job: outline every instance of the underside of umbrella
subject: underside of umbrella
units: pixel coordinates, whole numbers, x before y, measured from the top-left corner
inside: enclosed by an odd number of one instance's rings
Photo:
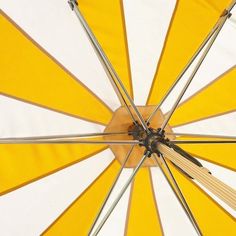
[[[19,2],[2,0],[0,12],[0,116],[0,235],[88,235],[93,236],[128,235],[236,235],[236,229],[236,109],[235,91],[236,87],[236,15],[235,0],[214,1],[210,0],[148,0],[105,0],[35,1],[23,0]]]

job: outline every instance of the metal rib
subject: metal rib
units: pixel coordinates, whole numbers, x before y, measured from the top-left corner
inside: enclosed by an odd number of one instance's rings
[[[125,184],[109,209],[106,214],[103,218],[93,234],[91,235],[93,236],[97,235],[103,226],[110,215],[121,198],[132,181],[146,159],[149,155],[151,153],[147,152],[146,153],[142,158],[138,164],[135,168],[132,174],[129,178]]]
[[[176,109],[178,105],[185,93],[192,81],[197,72],[207,55],[212,46],[216,39],[219,33],[222,28],[228,17],[228,12],[226,15],[222,16],[221,20],[217,29],[210,40],[198,62],[188,80],[186,84],[182,90],[174,104],[168,114],[161,127],[161,132],[165,128],[168,122]]]
[[[173,188],[172,183],[171,185],[170,181],[166,175],[165,171],[164,171],[162,166],[159,163],[155,154],[154,155],[154,159],[157,164],[160,168],[164,176],[171,188],[175,195],[185,212],[189,219],[196,231],[198,235],[202,236],[203,235],[188,205],[176,180],[175,179],[164,158],[161,154],[160,157],[160,158],[166,169],[173,184],[175,188]],[[176,192],[177,190],[177,194]]]
[[[170,142],[173,142],[171,143],[180,144],[231,144],[236,143],[236,140],[174,140]]]
[[[216,24],[216,25],[211,31],[207,37],[192,57],[188,63],[184,68],[175,81],[170,88],[165,94],[159,103],[154,109],[150,116],[148,117],[147,122],[148,123],[150,123],[153,117],[156,113],[158,110],[162,105],[169,95],[170,94],[181,79],[188,69],[192,64],[193,62],[197,57],[209,40],[218,28],[218,24]]]
[[[187,65],[184,68],[171,87],[166,93],[162,99],[161,99],[160,103],[156,106],[151,114],[147,120],[147,123],[150,123],[151,120],[161,106],[172,91],[175,87],[186,72],[193,62],[194,61],[205,46],[216,31],[218,28],[221,22],[221,17],[219,20],[208,35],[206,39],[203,42],[198,49],[191,58]],[[232,10],[236,3],[236,1],[235,0],[231,2],[231,3],[226,11],[230,12]]]
[[[71,134],[59,135],[41,136],[37,136],[19,137],[20,138],[16,137],[14,138],[10,137],[0,138],[0,140],[5,139],[9,139],[15,140],[19,139],[19,138],[23,140],[24,139],[33,139],[31,140],[38,139],[49,139],[66,138],[89,138],[100,137],[107,136],[124,135],[128,135],[134,133],[132,132],[106,132],[104,133],[93,133],[75,134]]]
[[[47,138],[35,139],[37,138],[32,139],[28,139],[24,138],[25,139],[18,138],[14,138],[12,139],[0,139],[0,144],[102,144],[121,145],[133,145],[140,144],[140,142],[135,140],[86,140],[82,139],[66,138],[55,138],[49,139],[51,138]]]
[[[236,139],[236,136],[232,136],[216,135],[200,134],[184,133],[164,133],[167,135],[181,136],[192,137],[200,137],[211,138],[215,138],[230,139]]]
[[[133,115],[124,97],[116,83],[114,79],[113,71],[109,67],[111,66],[110,62],[108,66],[108,59],[105,54],[97,40],[91,30],[83,16],[77,6],[77,2],[74,0],[73,0],[68,1],[68,2],[70,6],[75,13],[80,22],[88,37],[98,56],[100,61],[102,64],[105,71],[108,76],[117,95],[120,101],[124,106],[130,115],[134,123],[136,123],[135,117]]]
[[[82,14],[77,6],[76,1],[74,0],[70,0],[69,2],[77,17],[81,23],[89,39],[95,50],[109,77],[116,89],[115,89],[118,93],[118,97],[121,98],[127,110],[131,116],[134,122],[136,123],[136,122],[135,118],[130,110],[128,105],[122,93],[123,92],[130,103],[131,106],[138,118],[140,122],[144,129],[145,130],[149,133],[150,132],[142,116],[135,105],[133,101],[122,82],[110,62],[102,48],[86,21]],[[120,89],[121,87],[122,91],[121,93]]]
[[[116,177],[106,197],[96,217],[89,231],[88,235],[90,235],[92,232],[94,228],[94,227],[98,220],[108,200],[118,180],[128,160],[133,150],[134,146],[135,145],[133,145],[126,156],[126,157]]]

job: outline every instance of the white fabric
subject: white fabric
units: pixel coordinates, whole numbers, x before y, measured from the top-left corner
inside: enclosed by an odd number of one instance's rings
[[[39,235],[75,200],[112,161],[114,157],[111,151],[108,149],[90,158],[89,158],[81,162],[40,180],[32,183],[26,186],[1,197],[0,202],[0,227],[2,236],[32,236]]]
[[[1,9],[9,16],[41,46],[50,54],[54,57],[83,83],[106,103],[110,108],[115,110],[120,104],[112,86],[101,64],[82,27],[75,15],[70,8],[67,1],[49,0],[34,1],[30,0],[14,1],[1,0]]]
[[[104,71],[78,20],[65,0],[43,0],[39,1],[27,0],[15,1],[1,0],[1,9],[7,14],[25,31],[47,51],[105,102],[113,111],[119,106],[119,102],[107,76]],[[111,151],[107,150],[95,156],[8,194],[0,197],[0,223],[1,235],[5,236],[20,235],[18,236],[38,235],[47,228],[74,199],[103,171],[113,158]],[[165,37],[175,5],[175,1],[153,0],[124,0],[124,7],[134,92],[134,99],[136,104],[141,105],[145,104],[163,45]],[[97,132],[101,132],[104,127],[21,102],[16,100],[0,96],[0,137],[17,136],[27,136]],[[232,17],[225,25],[205,61],[185,95],[183,100],[187,98],[193,94],[230,68],[235,65],[236,45],[236,8]],[[158,168],[151,168],[155,194],[165,235],[197,235]],[[175,128],[174,132],[182,132],[227,135],[235,136],[236,132],[235,122],[236,118],[235,113]],[[128,189],[99,235],[123,235],[130,191]],[[235,173],[219,166],[203,162],[214,174],[227,183],[235,187]],[[193,68],[193,65],[167,100],[163,107],[164,111],[169,110]],[[125,169],[105,209],[106,210],[132,171]],[[231,210],[220,201],[214,197],[226,210],[233,214]]]
[[[152,178],[154,189],[155,195],[160,216],[163,229],[165,236],[181,235],[184,236],[197,236],[197,235],[192,225],[174,194],[171,188],[162,173],[160,169],[155,167],[151,168]]]
[[[161,53],[165,38],[176,3],[175,0],[168,1],[162,0],[157,1],[153,0],[123,0],[125,17],[129,51],[133,84],[135,105],[145,105],[154,76],[158,62]]]
[[[236,189],[236,175],[234,171],[228,169],[214,164],[203,160],[199,160],[203,165],[205,167],[211,172],[213,176],[214,176],[229,186],[235,189]],[[209,191],[203,186],[196,181],[194,182],[196,183],[204,190],[216,201],[227,211],[236,218],[236,211],[234,210],[226,204],[220,199]]]
[[[64,115],[60,113],[49,110],[13,99],[0,95],[0,111],[5,111],[1,113],[0,132],[0,137],[16,137],[31,136],[50,135],[73,134],[103,132],[104,126],[82,120],[68,116]]]
[[[236,21],[226,21],[218,36],[204,61],[191,83],[181,101],[182,102],[211,82],[223,74],[232,67],[236,65],[235,57],[236,53],[236,49],[235,45],[236,39]],[[168,112],[171,108],[173,104],[186,82],[189,77],[202,53],[201,53],[194,62],[182,78],[181,80],[169,96],[163,105],[162,108],[164,112]],[[232,11],[232,18],[236,17],[236,7]]]
[[[112,236],[117,236],[124,235],[127,211],[128,207],[130,192],[130,186],[129,186],[121,199],[103,227],[98,235],[101,236],[110,236],[111,234],[111,228],[112,230]],[[116,185],[112,192],[108,201],[102,212],[100,217],[94,229],[96,229],[96,228],[101,221],[107,211],[111,205],[114,201],[116,197],[119,193],[121,189],[124,185],[127,180],[132,173],[133,169],[129,169],[125,168],[122,172]]]
[[[236,121],[236,112],[232,112],[224,115],[211,118],[196,122],[173,128],[174,133],[185,133],[202,134],[215,135],[236,136],[236,126],[234,125]]]

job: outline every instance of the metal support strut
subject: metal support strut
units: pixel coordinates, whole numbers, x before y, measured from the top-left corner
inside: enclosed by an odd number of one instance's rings
[[[233,0],[227,9],[224,10],[220,17],[220,18],[213,28],[202,43],[194,54],[189,61],[177,78],[170,88],[165,94],[159,103],[154,109],[150,116],[148,117],[147,122],[147,123],[151,123],[150,122],[158,110],[162,105],[178,83],[189,68],[197,57],[199,55],[210,40],[209,47],[205,49],[205,51],[202,56],[195,68],[194,71],[186,85],[186,88],[183,89],[183,94],[179,96],[179,98],[176,102],[176,103],[168,114],[168,118],[166,120],[163,124],[162,129],[164,129],[181,99],[185,92],[192,80],[200,66],[202,62],[207,54],[215,39],[218,35],[225,22],[231,15],[230,11],[232,10],[236,3],[236,0]]]
[[[170,179],[169,180],[163,168],[157,159],[157,158],[158,157],[154,156],[155,163],[156,161],[157,166],[159,166],[163,174],[171,188],[179,202],[184,210],[190,221],[194,227],[197,233],[201,236],[203,235],[190,209],[180,189],[177,182],[174,177],[165,160],[162,154],[159,156],[168,174]],[[173,187],[172,188],[172,184],[175,186]]]
[[[192,81],[199,69],[206,57],[221,30],[228,17],[229,12],[227,15],[222,16],[222,19],[221,17],[219,25],[213,35],[210,39],[208,44],[207,44],[205,49],[204,49],[203,53],[199,59],[199,60],[193,71],[190,76],[187,82],[176,100],[171,109],[168,113],[166,118],[163,123],[161,127],[161,130],[164,130],[169,121],[184,95]]]
[[[138,171],[139,170],[146,159],[147,158],[150,156],[150,152],[148,150],[143,156],[139,163],[138,164],[135,168],[132,174],[127,181],[114,201],[104,217],[103,218],[94,232],[94,233],[91,234],[91,236],[96,236],[99,232],[103,226],[110,215],[113,211],[116,206],[127,189],[131,182],[132,182]]]
[[[75,13],[87,35],[105,70],[113,86],[118,97],[127,110],[133,120],[135,128],[129,133],[133,135],[134,140],[124,141],[120,140],[102,141],[96,141],[95,143],[125,144],[132,144],[133,146],[127,155],[125,160],[106,197],[89,231],[89,236],[94,236],[98,234],[131,183],[147,158],[156,154],[160,157],[158,158],[154,155],[154,159],[161,170],[188,217],[195,229],[198,235],[202,235],[200,228],[191,211],[182,193],[180,188],[165,159],[166,155],[164,157],[160,147],[162,145],[166,148],[171,147],[173,152],[178,153],[182,159],[176,164],[176,166],[179,162],[182,169],[182,166],[186,167],[186,161],[192,167],[191,171],[197,176],[197,171],[203,165],[175,144],[174,143],[218,143],[235,143],[235,140],[206,141],[202,140],[198,141],[191,140],[179,141],[169,141],[165,136],[165,128],[179,104],[185,93],[199,69],[227,19],[231,14],[230,12],[236,3],[236,0],[232,1],[230,5],[222,14],[219,20],[215,26],[198,49],[170,89],[162,99],[160,103],[156,107],[146,122],[136,106],[102,48],[79,9],[78,4],[76,0],[69,0],[68,2],[71,8]],[[156,131],[149,126],[150,121],[154,115],[193,62],[202,51],[203,52],[187,82],[174,103],[171,109],[160,128]],[[98,221],[101,214],[105,206],[132,151],[135,144],[139,144],[140,146],[144,146],[146,150],[142,158],[115,199],[102,219]],[[140,125],[136,120],[134,115],[136,115],[140,123]],[[13,140],[1,140],[8,142]],[[132,108],[134,113],[132,113],[130,108]],[[43,140],[39,138],[39,143]],[[25,140],[17,140],[19,141],[25,142]],[[54,142],[56,140],[46,140]],[[79,141],[83,143],[88,141]],[[93,141],[89,141],[89,143],[93,143]],[[172,162],[176,162],[174,158]],[[62,141],[57,139],[56,141]],[[165,169],[164,172],[163,165]]]
[[[134,148],[134,146],[132,146],[125,159],[115,179],[105,199],[98,213],[97,214],[97,215],[89,231],[88,235],[91,235],[92,232],[102,212],[112,192],[115,187],[116,183],[117,183],[120,176],[130,156]]]
[[[119,77],[109,60],[98,41],[90,28],[82,14],[79,9],[78,4],[76,0],[69,0],[69,4],[71,8],[75,13],[80,22],[88,37],[104,68],[106,72],[109,77],[112,84],[118,96],[124,104],[134,123],[136,123],[136,120],[131,111],[123,95],[123,93],[128,100],[133,110],[140,122],[144,130],[148,133],[149,133],[148,127],[146,123],[141,114],[136,106],[133,101]]]

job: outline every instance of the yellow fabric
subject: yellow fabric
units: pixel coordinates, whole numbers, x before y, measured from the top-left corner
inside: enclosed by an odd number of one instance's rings
[[[127,232],[126,236],[148,235],[152,236],[157,235],[162,235],[162,229],[155,201],[154,193],[153,192],[149,169],[147,168],[141,168],[136,176],[133,184],[133,188],[131,193],[130,212],[129,212],[126,232]]]
[[[0,27],[1,31],[0,44],[0,66],[1,70],[0,83],[0,93],[1,93],[31,102],[47,108],[71,115],[100,123],[107,124],[111,117],[112,113],[102,102],[76,79],[61,67],[25,35],[3,15],[0,15]],[[96,107],[96,109],[91,109],[91,107]]]
[[[236,110],[236,101],[235,97],[236,79],[236,66],[214,81],[202,90],[198,92],[189,99],[182,103],[176,110],[171,118],[170,123],[173,126],[175,126],[207,118],[208,117],[215,116]]]
[[[119,170],[120,166],[117,161],[114,161],[83,193],[63,212],[63,213],[42,235],[65,236],[87,236],[92,223],[96,216],[100,208],[102,203],[105,198],[114,179],[116,175]]]
[[[98,0],[78,0],[79,6],[81,11],[100,44],[123,83],[130,95],[133,96],[130,67],[128,51],[127,42],[126,31],[124,21],[124,14],[122,2],[121,0]]]
[[[229,0],[213,1],[193,0],[189,1],[185,0],[178,0],[174,14],[169,29],[160,60],[158,64],[151,91],[147,103],[153,105],[158,103],[171,86],[184,67],[188,62],[194,53],[203,41],[204,39],[216,23],[224,8],[228,6],[231,1]]]
[[[43,144],[0,144],[0,195],[20,187],[45,176],[53,173],[61,169],[85,159],[101,151],[106,147],[102,145],[72,144],[63,145],[65,144],[53,144],[49,145]]]
[[[234,158],[236,155],[236,145],[234,144],[177,144],[186,151],[201,159],[209,161],[213,163],[236,171],[236,158]],[[179,140],[209,140],[216,140],[217,142],[217,139],[202,138],[191,137],[185,138],[180,138],[180,137],[176,139]]]
[[[0,15],[0,27],[1,31],[0,44],[0,65],[1,69],[0,88],[1,93],[54,110],[74,116],[104,124],[108,123],[111,118],[111,111],[93,94],[56,63],[34,44],[4,17]],[[179,0],[176,9],[174,17],[157,70],[147,104],[157,104],[171,85],[218,19],[223,9],[229,4],[230,0],[212,1],[194,0],[190,1],[184,0]],[[104,148],[104,146],[86,145],[39,145],[0,145],[0,194],[42,177],[83,159]],[[122,6],[122,1],[95,0],[91,1],[80,0],[79,5],[90,26],[130,94],[132,95],[132,88],[125,30]],[[102,203],[120,167],[117,161],[114,161],[93,184],[86,189],[80,197],[45,231],[44,235],[66,236],[81,235],[87,235],[88,230]],[[202,230],[204,235],[235,235],[235,220],[230,216],[219,206],[190,181],[172,167],[171,168]],[[142,168],[137,175],[134,182],[127,228],[127,235],[163,235],[154,197],[148,168]],[[229,101],[228,105],[213,107],[201,113],[195,109],[191,110],[196,101],[194,97],[190,106],[188,102],[177,109],[171,123],[175,125],[213,115],[233,109],[234,101]],[[229,160],[233,158],[231,149],[224,161],[222,155],[217,157],[212,150],[206,148],[196,151],[199,155],[203,154],[210,160],[229,167],[236,165]],[[227,94],[221,92],[227,100],[229,94],[227,90],[232,88],[232,78],[227,75],[225,81],[230,81],[230,87],[220,82],[226,88]],[[213,97],[213,92],[217,92],[220,86],[215,86],[214,91],[210,88],[208,103],[212,105],[211,99],[220,99]],[[205,105],[203,91],[198,101]]]
[[[179,185],[194,216],[197,221],[200,228],[203,234],[207,236],[223,236],[221,235],[233,236],[235,235],[236,223],[234,217],[230,215],[209,196],[205,193],[194,183],[182,174],[174,167],[170,163],[169,165]]]

